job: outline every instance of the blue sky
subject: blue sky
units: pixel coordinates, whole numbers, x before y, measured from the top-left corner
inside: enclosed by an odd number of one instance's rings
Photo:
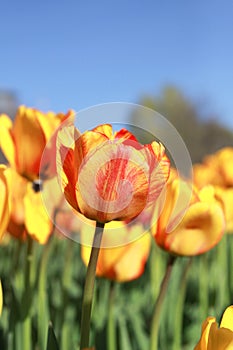
[[[157,95],[165,84],[175,84],[196,101],[206,101],[208,110],[216,112],[222,117],[221,121],[228,124],[233,130],[233,2],[225,0],[189,1],[185,0],[143,1],[61,1],[9,1],[0,2],[0,21],[1,25],[0,36],[0,89],[9,89],[17,92],[21,103],[47,110],[64,111],[71,108],[78,110],[96,104],[113,101],[138,102],[143,94]]]

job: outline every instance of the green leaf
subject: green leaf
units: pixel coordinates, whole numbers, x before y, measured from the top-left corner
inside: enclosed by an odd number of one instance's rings
[[[59,350],[59,346],[54,332],[52,324],[50,322],[48,329],[48,334],[47,345],[46,350]]]
[[[3,304],[3,297],[2,288],[1,279],[0,282],[0,316],[1,316]]]

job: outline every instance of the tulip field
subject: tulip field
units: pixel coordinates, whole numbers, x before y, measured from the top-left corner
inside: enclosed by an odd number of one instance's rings
[[[192,165],[191,178],[184,176],[174,165],[168,148],[158,141],[141,145],[135,135],[124,127],[116,131],[111,124],[102,124],[82,133],[77,129],[73,111],[66,113],[44,113],[36,109],[20,106],[13,121],[5,114],[0,115],[0,147],[8,163],[0,165],[0,350],[210,350],[233,349],[233,148],[225,147],[205,157],[201,163]]]

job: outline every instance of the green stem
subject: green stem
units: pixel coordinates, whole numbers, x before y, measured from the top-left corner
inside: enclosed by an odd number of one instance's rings
[[[114,310],[115,292],[115,286],[114,282],[111,282],[109,300],[109,306],[108,317],[107,332],[107,336],[108,350],[116,350],[117,343],[116,336],[116,327]]]
[[[159,294],[155,304],[151,326],[150,346],[150,350],[157,350],[158,348],[158,338],[159,324],[162,308],[166,293],[171,274],[173,265],[176,258],[173,256],[169,256],[169,257],[165,274],[162,282],[160,288]]]
[[[74,251],[74,243],[71,239],[66,242],[67,246],[66,247],[64,267],[62,278],[62,302],[61,309],[59,313],[61,316],[60,329],[61,327],[61,349],[68,349],[72,348],[71,339],[72,341],[72,329],[71,324],[73,324],[70,315],[72,307],[69,298],[69,291],[72,285],[72,271]]]
[[[230,290],[230,295],[232,295],[233,293],[233,261],[233,233],[227,235],[227,238],[229,250],[229,274],[228,274]]]
[[[201,320],[205,319],[208,315],[209,303],[209,280],[208,282],[209,271],[208,256],[206,252],[205,254],[200,257],[199,264],[200,271],[199,272],[199,298],[200,314]]]
[[[52,242],[54,238],[52,235],[50,239],[47,243],[43,248],[40,264],[40,270],[38,285],[38,298],[39,302],[38,309],[38,342],[41,349],[45,349],[47,340],[47,336],[49,321],[49,316],[48,299],[46,290],[47,288],[47,277],[48,263],[52,246]]]
[[[226,305],[230,304],[230,297],[229,292],[230,294],[229,285],[228,275],[229,267],[229,259],[227,241],[227,235],[225,234],[220,242],[217,247],[218,264],[219,272],[219,276],[220,280],[218,280],[219,292],[218,290],[219,300],[219,305],[221,309]]]
[[[32,276],[32,262],[33,256],[32,252],[33,246],[33,241],[29,236],[28,239],[27,252],[25,265],[24,282],[24,290],[22,298],[21,313],[21,317],[20,322],[22,334],[22,345],[24,350],[31,350],[32,346],[31,341],[32,336],[31,335],[31,316],[32,294],[32,283],[33,285]]]
[[[192,258],[189,258],[184,268],[180,281],[179,286],[180,286],[178,296],[175,312],[174,327],[174,335],[173,348],[174,350],[181,349],[182,336],[183,318],[183,314],[184,306],[187,281],[188,272],[190,268],[192,262]]]
[[[90,347],[89,346],[90,324],[92,303],[94,291],[94,285],[95,279],[96,269],[101,242],[104,229],[104,224],[96,222],[96,228],[90,257],[89,264],[88,264],[84,290],[82,306],[81,321],[81,329],[80,350]]]
[[[164,253],[156,244],[154,240],[153,239],[150,257],[149,263],[150,261],[150,282],[151,290],[152,300],[156,300],[157,297],[159,292],[159,287],[165,270],[164,257],[162,254]]]

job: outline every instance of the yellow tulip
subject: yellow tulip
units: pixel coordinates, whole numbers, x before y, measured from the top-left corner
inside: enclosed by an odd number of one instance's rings
[[[45,244],[53,230],[53,223],[51,219],[52,215],[52,210],[55,210],[55,207],[58,202],[51,200],[51,207],[45,208],[40,192],[35,192],[32,186],[32,183],[28,181],[23,177],[22,177],[13,169],[9,169],[10,178],[9,185],[11,192],[10,200],[12,209],[9,223],[7,231],[13,236],[23,240],[29,235],[40,243]],[[54,196],[58,185],[56,178],[45,182],[43,186],[44,198]]]
[[[208,317],[204,322],[202,326],[202,332],[201,337],[198,343],[194,349],[195,350],[233,350],[233,306],[229,306],[225,311],[223,315],[221,323],[219,328],[215,318],[213,317]]]
[[[233,172],[232,168],[233,156],[233,148],[227,147],[220,150],[214,154],[206,157],[205,158],[202,164],[197,164],[193,166],[193,175],[194,183],[200,190],[204,185],[210,184],[215,187],[215,197],[222,205],[225,216],[226,224],[226,233],[233,233],[233,215],[232,211],[233,195]]]
[[[193,181],[196,187],[198,188],[202,188],[202,187],[210,184],[212,185],[223,186],[224,182],[221,176],[221,173],[219,172],[214,168],[204,163],[199,163],[201,164],[194,164],[193,167]]]
[[[210,184],[225,187],[229,187],[233,186],[233,170],[232,166],[233,160],[233,148],[229,147],[225,147],[214,154],[205,157],[202,164],[198,164],[193,166],[194,176],[194,182],[199,188],[205,185]]]
[[[160,216],[156,213],[158,217],[157,223],[152,225],[152,233],[157,244],[163,249],[168,251],[173,254],[187,256],[197,255],[206,252],[216,245],[221,240],[225,227],[225,223],[224,214],[221,205],[215,198],[215,189],[211,186],[205,186],[201,191],[194,188],[187,182],[178,178],[170,180],[167,185],[166,192],[166,199]],[[186,198],[190,195],[191,189],[193,191],[191,200],[188,206]],[[176,203],[179,197],[179,205]]]
[[[227,188],[223,187],[215,187],[215,196],[218,201],[222,204],[222,207],[224,212],[226,224],[226,228],[225,229],[226,233],[233,233],[233,209],[232,211],[233,203],[233,187]]]
[[[119,222],[113,221],[105,224],[105,226],[102,243],[103,246],[113,246],[114,237],[108,231],[114,230],[114,235],[118,235],[115,239],[116,243],[120,241],[122,242],[129,242],[131,236],[132,242],[124,245],[112,248],[101,248],[99,254],[96,272],[97,276],[103,277],[120,282],[130,281],[139,277],[144,271],[145,265],[150,253],[151,239],[150,235],[147,233],[133,241],[134,237],[139,237],[142,231],[142,227],[139,225],[133,225],[129,228],[124,222]],[[82,245],[81,255],[85,265],[88,265],[91,251],[91,247]],[[86,224],[82,226],[81,231],[82,236],[94,234],[95,228],[95,223],[92,223],[92,227]]]
[[[0,240],[7,227],[9,219],[9,187],[7,182],[6,173],[6,168],[4,165],[0,165],[0,213]]]
[[[54,112],[43,113],[35,109],[24,107],[26,106],[20,106],[16,114],[14,124],[8,116],[4,114],[0,115],[0,146],[10,165],[22,176],[32,181],[39,177],[41,159],[45,146],[61,123],[73,114],[70,110],[66,115],[61,113],[57,114],[53,113]],[[54,145],[51,145],[51,152],[53,152],[54,156],[48,157],[46,164],[43,164],[44,176],[45,178],[48,172],[48,168],[55,167],[55,162],[51,164],[52,160],[55,156],[55,149]]]

